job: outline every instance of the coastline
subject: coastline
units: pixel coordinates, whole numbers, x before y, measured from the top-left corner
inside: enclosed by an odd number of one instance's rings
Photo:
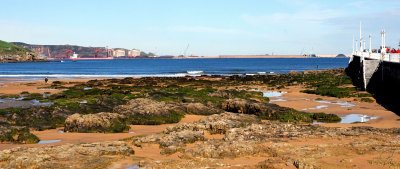
[[[332,113],[342,117],[352,114],[361,114],[379,118],[362,123],[331,123],[313,124],[316,126],[322,126],[330,128],[340,128],[344,130],[353,127],[367,126],[384,129],[393,128],[400,126],[400,117],[394,113],[387,110],[375,102],[371,103],[356,101],[352,98],[339,98],[303,93],[300,91],[307,88],[303,85],[299,84],[297,85],[289,86],[279,89],[272,89],[263,85],[252,85],[230,86],[229,89],[240,90],[248,90],[250,89],[264,92],[277,92],[282,94],[278,96],[269,97],[271,102],[278,105],[295,109],[299,111]],[[5,150],[18,147],[27,148],[35,148],[57,146],[71,144],[75,145],[84,143],[87,144],[94,144],[99,142],[125,140],[125,142],[131,142],[132,136],[150,136],[165,133],[165,129],[179,125],[184,125],[195,122],[204,117],[209,116],[187,114],[179,123],[156,125],[130,125],[131,129],[128,131],[133,133],[60,133],[61,127],[54,129],[39,131],[31,131],[42,140],[62,140],[58,142],[45,144],[0,144],[0,150]],[[134,159],[124,158],[116,160],[108,167],[121,168],[125,168],[136,165],[143,165],[143,158],[146,163],[154,160],[163,161],[174,161],[178,163],[189,160],[181,157],[184,155],[180,152],[170,155],[162,154],[163,149],[156,144],[152,143],[137,147],[133,145],[129,146],[135,151]],[[0,94],[18,94],[24,91],[31,93],[42,93],[49,92],[52,94],[58,93],[63,91],[63,89],[52,90],[51,85],[53,81],[60,81],[67,86],[72,86],[79,83],[85,83],[93,79],[53,79],[47,84],[39,80],[19,82],[8,81],[0,85]],[[318,146],[325,146],[326,144],[343,146],[342,144],[349,145],[354,143],[354,141],[364,141],[368,142],[369,137],[330,137],[326,138],[283,138],[283,141],[277,143],[271,142],[263,143],[262,146],[274,146],[274,144],[290,144],[296,148]],[[262,163],[267,158],[256,155],[246,155],[241,157],[219,159],[219,161],[227,165],[234,166],[248,167]],[[339,165],[343,163],[339,161],[348,158],[352,159],[351,164],[355,164],[358,166],[371,167],[370,165],[364,164],[366,160],[377,157],[368,155],[358,155],[361,156],[357,158],[332,156],[323,160]],[[224,134],[216,134],[204,133],[205,138],[210,140],[224,138]],[[185,146],[185,148],[195,147],[203,141],[196,141]],[[196,77],[197,80],[219,80],[214,77]],[[279,168],[291,168],[286,164],[282,163]],[[347,103],[351,106],[343,106],[336,103]],[[383,153],[384,156],[389,156],[391,153]],[[384,139],[380,135],[375,138]],[[40,90],[46,88],[50,90]],[[394,157],[399,157],[396,153]],[[337,149],[338,152],[342,150]],[[169,165],[173,164],[165,163]]]

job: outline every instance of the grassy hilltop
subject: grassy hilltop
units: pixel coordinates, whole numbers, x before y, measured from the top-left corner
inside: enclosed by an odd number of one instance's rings
[[[0,40],[0,54],[18,54],[22,55],[27,53],[25,52],[33,52],[29,50],[24,48],[7,42]]]
[[[46,61],[46,59],[44,57],[40,56],[28,49],[26,49],[17,45],[3,41],[0,40],[0,63],[4,62],[8,63],[13,62],[31,62]]]

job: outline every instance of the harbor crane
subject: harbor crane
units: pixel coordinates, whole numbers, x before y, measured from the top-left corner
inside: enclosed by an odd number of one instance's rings
[[[184,55],[182,56],[187,57],[187,54],[186,56],[189,46],[189,44],[188,44],[184,52]]]
[[[100,52],[101,52],[100,49],[94,49],[95,54],[95,58],[97,58]]]
[[[67,49],[65,50],[66,56],[66,58],[70,58],[71,54],[72,54],[72,50]]]

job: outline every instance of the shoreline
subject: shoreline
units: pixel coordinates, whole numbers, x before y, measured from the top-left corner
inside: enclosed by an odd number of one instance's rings
[[[183,150],[169,155],[160,153],[166,149],[156,143],[147,143],[139,146],[133,143],[136,138],[140,138],[147,137],[152,138],[157,135],[172,137],[171,133],[167,134],[165,129],[180,125],[184,126],[198,121],[202,118],[207,118],[211,116],[186,114],[178,123],[165,124],[159,125],[130,125],[129,132],[121,133],[89,133],[59,132],[63,127],[41,131],[32,130],[31,133],[35,134],[40,140],[45,141],[61,140],[62,141],[45,144],[0,144],[0,151],[21,147],[19,150],[24,151],[28,148],[32,148],[41,151],[50,147],[56,148],[65,145],[72,146],[92,144],[96,145],[100,142],[117,141],[121,140],[134,150],[134,154],[130,156],[117,159],[107,166],[117,168],[128,168],[132,166],[141,166],[144,162],[163,166],[189,162],[193,162],[196,166],[200,164],[195,160],[185,158]],[[380,105],[375,102],[371,103],[356,101],[352,98],[339,98],[303,93],[300,91],[306,89],[304,85],[300,84],[289,86],[279,89],[276,88],[272,89],[268,86],[259,84],[253,84],[247,85],[243,84],[235,86],[222,86],[227,90],[254,90],[262,92],[276,92],[282,94],[269,97],[271,103],[284,107],[288,107],[300,111],[317,113],[321,112],[334,114],[340,117],[352,114],[361,114],[373,117],[378,116],[378,119],[373,119],[364,123],[326,123],[318,124],[300,123],[297,127],[304,126],[325,127],[341,131],[349,130],[353,127],[369,126],[383,130],[400,126],[400,117],[394,113],[385,109]],[[333,155],[322,158],[331,164],[342,165],[344,159],[351,159],[349,164],[371,168],[371,164],[364,164],[368,160],[379,157],[371,154],[362,155],[347,155],[347,150],[343,150],[339,147],[357,145],[362,142],[363,146],[369,147],[367,143],[371,142],[378,145],[384,144],[375,140],[384,140],[387,136],[356,136],[358,135],[342,136],[337,137],[319,137],[279,138],[282,140],[270,140],[256,145],[272,148],[275,151],[274,146],[282,146],[277,148],[286,152],[277,154],[278,158],[285,153],[291,157],[294,148],[299,153],[304,153],[309,151],[319,150],[314,153],[341,153],[346,155]],[[38,81],[14,82],[10,81],[0,85],[0,93],[14,94],[18,94],[22,91],[27,91],[31,93],[42,93],[49,92],[53,94],[65,91],[62,89],[50,90],[53,80],[46,84],[42,80]],[[263,162],[267,159],[276,159],[277,157],[271,156],[264,152],[259,154],[249,154],[242,156],[232,158],[226,157],[219,159],[207,158],[214,160],[219,160],[219,162],[228,166],[240,166],[244,168],[250,168]],[[212,145],[214,141],[226,139],[227,133],[223,134],[212,134],[205,131],[204,136],[208,141],[202,140],[186,143],[184,148],[189,150],[205,143]],[[67,87],[86,82],[96,79],[56,79],[62,82],[63,86]],[[296,163],[292,161],[289,163],[281,160],[278,164],[274,164],[280,168],[292,168]],[[213,77],[195,77],[196,80],[207,80],[211,81],[221,79]],[[282,124],[282,129],[295,124],[293,123],[276,122]],[[235,149],[233,142],[226,142],[231,146]],[[381,155],[390,156],[390,153],[379,154]],[[248,142],[244,142],[250,146],[254,143]],[[109,83],[114,83],[119,81],[109,81]],[[50,89],[48,90],[39,90],[43,88]],[[400,157],[397,153],[394,158]],[[333,150],[328,150],[331,145]],[[211,161],[210,165],[217,162]],[[268,124],[268,120],[262,123]],[[235,128],[240,131],[243,128]],[[159,80],[157,77],[152,80]],[[398,138],[393,138],[395,142]],[[246,151],[243,149],[238,149],[241,151]],[[79,87],[85,87],[83,84]],[[175,161],[170,164],[169,161]]]

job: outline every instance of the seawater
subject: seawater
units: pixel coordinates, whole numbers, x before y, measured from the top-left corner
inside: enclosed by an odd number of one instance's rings
[[[0,63],[0,80],[16,78],[29,80],[34,79],[40,79],[45,77],[54,78],[109,78],[132,77],[144,77],[148,76],[173,77],[191,75],[223,75],[246,74],[257,74],[257,72],[265,72],[286,73],[292,71],[301,71],[315,69],[321,69],[342,68],[347,67],[349,59],[347,58],[262,58],[258,59],[125,59],[103,60],[79,60],[75,62],[68,60],[61,62],[24,63]]]

